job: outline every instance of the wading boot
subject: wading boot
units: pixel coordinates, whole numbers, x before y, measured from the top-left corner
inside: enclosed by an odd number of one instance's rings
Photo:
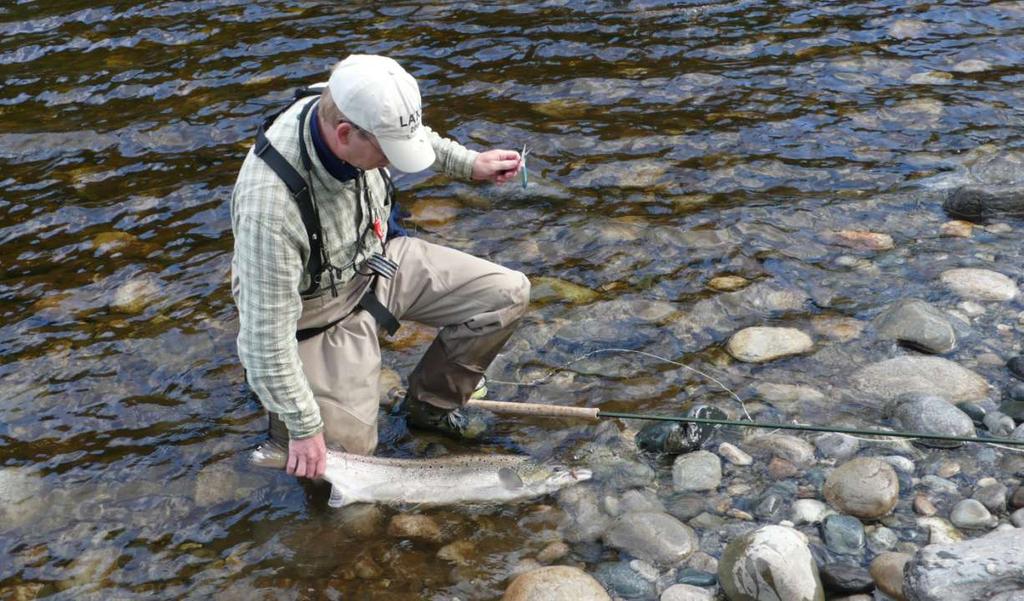
[[[434,431],[454,438],[471,439],[479,438],[485,433],[489,426],[491,414],[483,410],[467,407],[461,407],[449,410],[418,401],[409,401],[403,404],[406,411],[407,424],[411,428]]]

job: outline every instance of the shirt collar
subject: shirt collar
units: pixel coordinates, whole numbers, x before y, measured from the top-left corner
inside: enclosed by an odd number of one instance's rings
[[[318,107],[313,107],[310,119],[311,138],[318,158],[329,174],[340,182],[346,182],[357,178],[360,170],[336,156],[327,145],[322,136],[317,111]]]

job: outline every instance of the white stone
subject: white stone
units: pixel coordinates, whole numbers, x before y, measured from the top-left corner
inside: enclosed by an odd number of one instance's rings
[[[825,517],[834,513],[826,504],[818,500],[812,499],[799,499],[792,504],[792,519],[795,525],[820,523]]]
[[[713,590],[685,584],[674,584],[665,590],[660,597],[660,601],[714,601],[715,598]]]
[[[803,332],[794,328],[762,327],[753,327],[743,329],[732,336],[727,345],[727,351],[736,359],[745,362],[759,363],[806,352],[813,348],[813,342],[809,336]]]
[[[727,442],[724,442],[719,445],[718,453],[730,463],[739,466],[750,466],[753,462],[753,458],[748,454],[737,447]]]
[[[968,299],[986,301],[1009,301],[1016,297],[1019,292],[1017,285],[1007,276],[991,270],[971,268],[960,268],[948,270],[942,273],[941,280],[944,284],[960,296]]]
[[[797,601],[823,601],[824,595],[817,568],[809,550],[805,537],[795,530],[779,526],[769,525],[734,540],[727,545],[720,560],[718,574],[720,583],[728,598]]]

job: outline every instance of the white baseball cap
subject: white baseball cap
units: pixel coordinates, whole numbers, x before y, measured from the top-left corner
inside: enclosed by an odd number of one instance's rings
[[[348,120],[375,137],[389,162],[400,171],[414,173],[428,168],[436,158],[422,123],[421,98],[416,80],[391,58],[374,55],[351,55],[339,63],[331,74],[328,85],[335,104]]]

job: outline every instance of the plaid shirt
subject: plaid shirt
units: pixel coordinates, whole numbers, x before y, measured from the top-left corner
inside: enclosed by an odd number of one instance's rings
[[[312,278],[306,269],[310,246],[298,207],[283,181],[251,149],[242,165],[231,199],[232,230],[235,238],[232,265],[232,293],[239,312],[240,328],[237,341],[240,359],[250,385],[268,411],[279,414],[293,439],[307,438],[322,430],[321,415],[301,366],[295,334],[302,307],[300,292],[308,287]],[[313,166],[310,181],[322,228],[324,244],[332,265],[339,268],[338,286],[352,279],[356,266],[383,248],[371,225],[377,219],[386,228],[390,207],[383,178],[377,171],[364,173],[368,194],[359,194],[358,179],[341,183],[327,172],[313,149],[308,119],[301,129]],[[302,175],[307,176],[299,156],[299,129],[297,121],[304,105],[319,98],[298,101],[278,118],[265,134],[275,147]],[[454,177],[469,179],[477,153],[427,130],[437,158],[432,167]],[[326,272],[320,289],[308,299],[331,293]]]

